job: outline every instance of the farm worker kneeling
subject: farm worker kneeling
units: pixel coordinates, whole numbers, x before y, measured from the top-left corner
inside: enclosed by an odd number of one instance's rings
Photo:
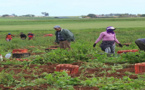
[[[64,49],[68,48],[70,51],[71,46],[70,48],[70,42],[73,41],[74,41],[74,37],[73,33],[66,29],[62,29],[61,27],[57,25],[58,26],[54,26],[55,31],[56,29],[55,36],[56,34],[56,38],[55,42],[59,44],[59,47]]]
[[[140,50],[144,50],[145,52],[145,38],[140,38],[142,39],[137,39],[135,42],[137,46],[138,46]]]
[[[109,57],[111,54],[115,54],[115,42],[117,42],[118,43],[120,47],[122,47],[122,43],[121,45],[120,43],[117,39],[114,31],[116,29],[114,27],[110,26],[108,27],[107,27],[105,32],[101,32],[100,36],[98,38],[95,42],[93,46],[94,47],[95,47],[97,43],[101,40],[102,40],[102,42],[100,46],[102,50],[106,52]]]
[[[24,40],[28,37],[22,32],[20,33],[20,37],[23,41]]]
[[[28,34],[28,40],[30,40],[34,38],[34,34],[30,32]]]
[[[13,36],[15,36],[10,34],[12,33],[8,33],[6,36],[6,41],[11,41]]]

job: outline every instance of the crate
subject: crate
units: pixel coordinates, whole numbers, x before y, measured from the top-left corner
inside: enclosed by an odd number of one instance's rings
[[[45,34],[44,37],[48,37],[46,36],[52,37],[54,35],[52,34]]]
[[[135,66],[135,73],[137,74],[141,73],[145,73],[145,62],[141,63],[136,63]]]
[[[117,52],[118,54],[130,52],[138,52],[140,50],[136,49],[132,49],[134,50],[120,50]]]
[[[79,66],[78,65],[66,64],[60,64],[56,66],[56,70],[54,71],[63,72],[61,71],[66,71],[69,75],[73,75],[77,74],[79,70]]]
[[[52,50],[56,50],[58,48],[47,48],[46,47],[45,52],[48,52]]]
[[[27,53],[29,51],[26,49],[13,49],[12,53]]]
[[[11,57],[16,58],[23,58],[31,56],[30,55],[30,53],[13,53],[13,56]]]

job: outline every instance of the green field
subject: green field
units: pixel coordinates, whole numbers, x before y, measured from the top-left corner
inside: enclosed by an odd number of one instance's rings
[[[27,59],[30,61],[18,61],[14,58],[6,59],[5,57],[3,61],[0,62],[0,89],[5,89],[7,88],[12,89],[16,89],[20,90],[25,89],[28,87],[32,89],[36,88],[36,86],[38,90],[41,88],[39,87],[48,86],[43,90],[59,90],[57,89],[72,90],[78,88],[82,89],[88,87],[88,89],[97,90],[97,89],[102,90],[144,90],[145,88],[144,80],[145,80],[144,74],[135,74],[134,63],[145,62],[145,53],[141,51],[134,53],[130,53],[119,55],[117,53],[118,50],[125,50],[138,49],[134,41],[139,38],[145,38],[145,18],[98,18],[92,19],[76,18],[60,19],[56,19],[47,17],[31,18],[18,17],[14,18],[0,18],[0,53],[4,57],[7,53],[12,52],[13,49],[27,49],[31,54],[31,56],[23,59]],[[93,44],[98,37],[101,32],[106,30],[107,26],[113,26],[117,28],[115,31],[117,38],[122,44],[127,43],[131,43],[131,46],[125,46],[121,48],[116,45],[116,55],[113,57],[109,57],[101,50],[99,46],[101,42],[97,43],[96,48],[93,48]],[[54,45],[55,36],[51,37],[44,37],[45,34],[54,34],[55,30],[52,28],[56,25],[60,25],[62,28],[71,30],[74,34],[76,41],[71,43],[71,48],[72,48],[69,52],[66,50],[62,50],[58,48],[57,50],[53,50],[49,52],[45,52],[45,49],[50,46]],[[58,64],[73,64],[80,65],[79,74],[75,76],[70,76],[65,73],[67,72],[54,72],[54,70]],[[19,36],[20,32],[26,33],[31,32],[35,34],[35,40],[21,40]],[[15,35],[12,40],[13,41],[8,42],[4,39],[8,33]],[[53,71],[43,70],[47,68]],[[33,48],[29,46],[36,46]]]
[[[21,18],[7,19],[1,18],[0,21],[0,29],[1,31],[6,30],[52,30],[54,25],[59,25],[63,27],[67,28],[71,30],[80,30],[95,29],[104,28],[108,26],[113,26],[119,28],[140,28],[144,27],[144,24],[145,18],[130,18],[132,19],[125,18],[121,19],[116,18],[98,19],[50,19],[44,18],[46,19],[40,18],[33,18],[35,19],[29,18]]]

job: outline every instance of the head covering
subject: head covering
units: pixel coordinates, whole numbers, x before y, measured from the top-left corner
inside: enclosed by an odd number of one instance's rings
[[[11,35],[11,33],[8,33],[8,35]]]
[[[62,28],[58,25],[54,26],[54,30],[56,28]]]
[[[106,28],[107,33],[111,33],[114,34],[114,32],[115,28],[111,26],[110,26]]]

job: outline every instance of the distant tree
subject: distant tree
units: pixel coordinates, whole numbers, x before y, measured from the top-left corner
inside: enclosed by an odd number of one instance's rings
[[[49,16],[49,13],[45,12],[43,12],[41,13],[45,16]]]
[[[145,14],[142,14],[141,17],[145,17]]]
[[[94,14],[88,14],[87,16],[91,18],[96,18],[98,17]]]
[[[3,17],[9,17],[11,15],[5,14],[3,15],[1,16]]]
[[[17,17],[17,15],[16,14],[12,14],[12,16]]]
[[[22,15],[22,17],[34,17],[36,16],[32,14],[28,14],[26,15]]]

